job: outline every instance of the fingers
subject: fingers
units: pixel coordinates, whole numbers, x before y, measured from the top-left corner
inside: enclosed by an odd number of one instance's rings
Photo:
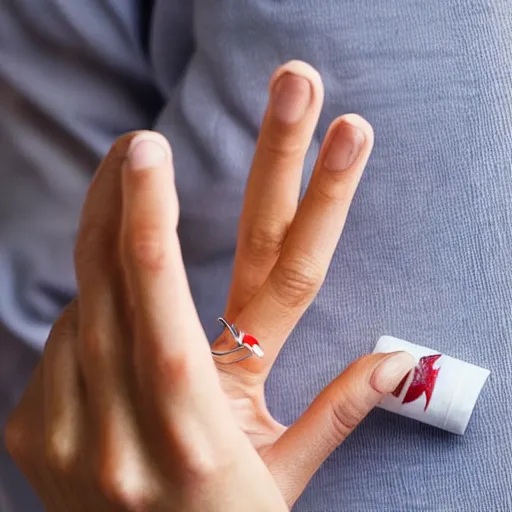
[[[180,460],[184,467],[201,466],[208,452],[212,460],[218,456],[211,446],[224,446],[233,432],[215,419],[217,415],[228,418],[231,413],[223,396],[207,342],[201,328],[189,291],[176,233],[178,206],[174,185],[170,148],[162,135],[149,132],[127,135],[117,142],[98,170],[85,203],[75,255],[80,299],[79,347],[91,416],[96,429],[98,451],[95,471],[100,489],[116,505],[144,508],[158,492],[159,479],[153,477],[157,467],[166,466],[171,471],[177,456],[186,455]]]
[[[215,374],[208,343],[201,326],[191,295],[182,258],[177,232],[178,214],[178,202],[174,182],[170,148],[164,137],[158,134],[147,132],[132,140],[123,172],[123,212],[121,242],[124,266],[130,294],[135,306],[136,337],[144,339],[134,347],[136,351],[145,351],[141,359],[147,363],[149,356],[154,364],[150,372],[161,378],[164,386],[169,375],[191,370],[191,366],[198,365],[194,370],[204,377]],[[139,359],[136,352],[135,361]]]
[[[74,256],[78,288],[80,325],[78,349],[78,354],[84,376],[91,386],[97,386],[98,391],[103,389],[103,379],[110,378],[110,366],[116,352],[125,350],[119,339],[113,341],[109,335],[112,328],[105,325],[98,326],[97,321],[101,318],[101,323],[106,324],[111,313],[110,323],[120,325],[119,314],[116,292],[121,283],[118,246],[122,204],[120,171],[128,145],[135,134],[129,134],[116,141],[96,172],[83,206]],[[104,393],[91,393],[101,399]],[[102,369],[104,363],[108,366]]]
[[[154,445],[160,450],[172,450],[165,459],[169,469],[175,471],[176,456],[193,473],[208,460],[213,464],[221,449],[233,434],[235,423],[229,424],[231,412],[221,388],[215,366],[190,293],[177,234],[178,202],[174,183],[170,147],[162,136],[154,133],[145,132],[132,141],[123,170],[123,211],[121,240],[124,268],[133,305],[135,337],[134,360],[141,402],[147,407],[149,418],[145,423],[162,443]]]
[[[145,132],[132,141],[123,171],[123,211],[121,247],[130,293],[137,303],[135,314],[138,324],[144,331],[148,343],[166,355],[198,350],[201,358],[208,349],[190,293],[177,234],[178,212],[178,202],[174,182],[170,148],[164,137],[155,133]]]
[[[289,227],[297,209],[305,155],[309,147],[320,113],[323,101],[323,87],[319,73],[309,65],[299,61],[291,61],[277,70],[270,83],[270,102],[263,122],[249,179],[240,223],[239,234],[234,270],[234,277],[226,314],[227,318],[234,318],[264,282],[278,257]]]
[[[44,398],[42,394],[43,387],[43,364],[39,363],[34,372],[20,402],[10,417],[5,429],[5,445],[12,458],[21,470],[48,509],[60,512],[65,510],[63,500],[55,488],[45,465],[44,407]]]
[[[350,205],[373,146],[373,133],[370,125],[358,115],[350,114],[337,119],[331,126],[327,135],[308,188],[286,237],[279,257],[263,286],[235,320],[236,325],[245,332],[255,335],[263,345],[265,352],[265,359],[250,358],[239,365],[251,371],[269,370],[289,334],[318,292],[327,273],[329,265],[343,229]]]
[[[321,392],[306,412],[283,435],[275,444],[267,456],[267,463],[280,487],[284,492],[287,503],[290,507],[302,493],[308,482],[328,456],[337,448],[364,418],[380,401],[385,395],[394,391],[406,374],[415,366],[416,362],[412,356],[404,352],[389,354],[373,354],[362,357],[347,368],[340,376]]]
[[[154,491],[147,476],[148,464],[144,455],[132,400],[133,375],[131,361],[133,347],[130,333],[127,328],[123,281],[119,252],[119,234],[121,227],[122,193],[121,169],[128,149],[136,134],[128,134],[117,141],[100,166],[87,196],[83,210],[75,254],[75,261],[80,301],[79,345],[81,367],[85,378],[90,418],[94,429],[96,452],[90,454],[93,464],[93,471],[98,486],[111,502],[120,505],[145,505]],[[126,475],[130,476],[127,484]]]
[[[316,168],[305,196],[301,204],[290,230],[278,262],[272,271],[261,294],[263,303],[264,292],[268,292],[268,304],[284,313],[288,313],[290,330],[316,295],[324,279],[344,226],[352,200],[373,146],[373,133],[370,125],[357,115],[347,115],[336,121],[329,131]]]
[[[44,411],[44,459],[46,467],[53,477],[59,481],[61,493],[68,503],[75,501],[71,487],[71,482],[76,476],[76,469],[86,447],[84,426],[85,416],[84,412],[85,398],[80,380],[80,375],[76,353],[76,343],[78,328],[78,318],[77,305],[74,300],[65,310],[54,326],[45,348],[43,361]],[[82,510],[83,505],[77,506],[77,510]]]
[[[118,236],[121,220],[121,177],[119,171],[127,148],[133,135],[128,135],[117,141],[98,169],[85,201],[82,213],[75,253],[75,263],[79,295],[79,318],[78,348],[81,366],[88,390],[88,399],[96,419],[102,424],[107,423],[112,403],[117,407],[119,390],[125,383],[120,377],[121,365],[126,363],[128,351],[120,331],[122,324],[122,312],[118,297],[121,280],[118,251]]]

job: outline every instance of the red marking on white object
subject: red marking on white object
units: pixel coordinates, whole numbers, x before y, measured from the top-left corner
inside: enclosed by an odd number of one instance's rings
[[[426,411],[430,403],[440,369],[441,368],[434,368],[434,365],[437,360],[443,356],[440,354],[434,354],[436,355],[425,356],[421,358],[418,365],[415,369],[413,379],[403,400],[403,404],[413,402],[425,394],[426,400],[424,411]]]
[[[373,353],[391,353],[399,351],[406,351],[418,360],[417,365],[390,395],[384,396],[379,405],[383,409],[442,429],[462,436],[467,427],[480,394],[490,374],[489,370],[449,356],[432,349],[390,336],[380,336]],[[425,401],[421,398],[425,395]]]
[[[433,366],[438,359],[443,356],[441,353],[420,358],[419,363],[415,368],[413,378],[409,387],[403,399],[402,404],[410,403],[415,401],[425,394],[426,398],[426,403],[424,409],[426,411],[430,403],[440,369]],[[394,397],[399,397],[410,374],[407,374],[393,393]]]

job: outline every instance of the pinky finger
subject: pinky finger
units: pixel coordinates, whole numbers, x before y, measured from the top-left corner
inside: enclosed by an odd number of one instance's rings
[[[72,438],[68,436],[69,428],[59,428],[58,436],[55,430],[55,418],[60,425],[68,423],[71,417],[76,418],[76,395],[72,391],[75,382],[76,368],[71,370],[73,377],[69,379],[70,369],[69,358],[65,352],[72,347],[65,338],[73,331],[71,317],[73,307],[67,309],[54,326],[46,344],[44,356],[35,370],[19,404],[14,411],[5,429],[6,447],[11,456],[27,478],[47,509],[57,512],[65,512],[75,500],[68,501],[73,496],[69,491],[67,469],[71,467],[69,452],[64,443],[69,447]],[[74,510],[83,511],[79,502]],[[56,401],[55,396],[61,397]],[[56,408],[57,401],[60,405]]]
[[[42,376],[43,372],[41,362],[36,368],[19,404],[10,417],[5,429],[5,444],[8,452],[13,460],[20,469],[48,510],[52,507],[58,512],[63,511],[63,504],[56,501],[55,494],[52,490],[47,471],[44,464],[44,438],[39,431],[33,432],[33,425],[42,425],[44,416],[44,404],[41,399]]]
[[[76,303],[72,302],[64,312],[57,322],[47,343],[43,363],[44,399],[45,433],[45,451],[46,459],[51,469],[66,473],[73,466],[78,455],[79,438],[83,413],[81,405],[83,399],[79,384],[79,374],[75,352],[72,341],[76,340],[77,318],[77,310]]]
[[[83,446],[84,404],[85,398],[83,389],[80,383],[80,375],[74,343],[77,337],[78,309],[75,300],[66,309],[55,325],[46,346],[43,362],[44,410],[44,459],[50,476],[58,485],[58,493],[68,507],[72,502],[76,510],[83,510],[84,504],[78,503],[71,488],[76,471]]]

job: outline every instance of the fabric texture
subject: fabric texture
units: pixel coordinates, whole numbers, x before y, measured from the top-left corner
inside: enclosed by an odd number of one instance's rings
[[[227,296],[243,191],[266,101],[269,76],[278,65],[292,58],[308,61],[322,73],[326,91],[325,107],[306,164],[304,180],[306,184],[323,135],[334,116],[357,111],[373,124],[376,136],[374,152],[351,209],[347,224],[323,289],[290,338],[268,381],[268,405],[278,421],[292,423],[318,392],[352,360],[371,350],[381,334],[393,335],[492,370],[465,435],[461,438],[377,409],[324,465],[294,509],[299,512],[471,512],[512,510],[512,272],[512,3],[508,0],[353,1],[275,0],[155,0],[150,11],[148,2],[132,0],[90,0],[86,3],[51,0],[3,0],[0,9],[0,320],[25,343],[41,349],[53,319],[75,292],[72,264],[72,250],[80,208],[92,171],[113,140],[124,131],[151,127],[164,133],[173,145],[181,210],[180,237],[193,294],[207,333],[214,336],[219,305]]]

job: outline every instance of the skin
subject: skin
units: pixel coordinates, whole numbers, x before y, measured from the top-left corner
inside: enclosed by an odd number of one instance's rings
[[[179,210],[170,145],[161,135],[150,132],[130,133],[118,139],[96,173],[84,205],[75,252],[78,294],[53,327],[42,360],[6,429],[6,446],[50,511],[166,511],[209,512],[289,510],[324,460],[352,431],[385,394],[392,392],[416,362],[406,353],[364,355],[325,388],[297,422],[287,428],[274,420],[265,406],[264,383],[287,338],[320,289],[341,234],[352,199],[372,149],[373,135],[370,124],[352,113],[335,120],[327,134],[305,197],[298,203],[303,162],[322,108],[323,89],[319,73],[303,62],[291,62],[278,69],[270,82],[270,103],[264,119],[248,183],[240,225],[233,279],[224,317],[261,340],[266,356],[226,366],[214,362],[189,290],[177,234]],[[226,348],[231,340],[225,333],[214,344],[217,349]]]

